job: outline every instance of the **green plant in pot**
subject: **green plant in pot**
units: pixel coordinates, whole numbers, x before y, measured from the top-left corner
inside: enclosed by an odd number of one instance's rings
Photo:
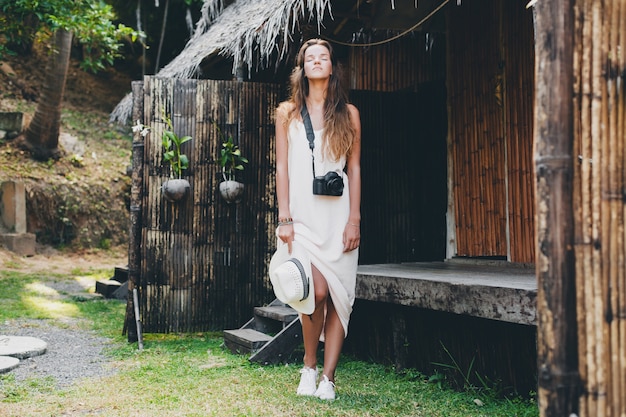
[[[245,166],[249,160],[242,155],[238,145],[234,144],[232,136],[229,136],[222,144],[220,155],[218,159],[218,163],[222,169],[223,180],[219,186],[220,193],[225,200],[229,203],[240,201],[244,190],[244,184],[236,180],[236,171],[243,171]]]
[[[190,184],[187,180],[182,178],[183,171],[189,167],[189,160],[187,156],[181,152],[181,145],[193,139],[191,136],[184,136],[180,137],[174,133],[172,123],[169,117],[164,116],[163,120],[167,125],[167,129],[163,131],[162,140],[162,144],[164,151],[163,160],[170,164],[170,178],[162,184],[162,190],[165,198],[172,202],[180,200],[185,196],[190,188]]]

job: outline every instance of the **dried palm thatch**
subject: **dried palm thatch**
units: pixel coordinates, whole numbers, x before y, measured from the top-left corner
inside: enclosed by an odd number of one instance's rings
[[[326,10],[331,13],[331,0],[238,0],[223,9],[223,0],[204,0],[201,17],[196,26],[195,33],[182,52],[155,75],[160,77],[173,78],[190,78],[196,73],[203,59],[215,54],[233,57],[233,72],[244,64],[250,67],[266,64],[271,56],[276,55],[279,60],[285,57],[293,33],[297,31],[298,22],[302,19],[316,20],[319,29]],[[129,119],[132,109],[132,99],[130,93],[118,104],[111,114],[111,121],[124,123]]]

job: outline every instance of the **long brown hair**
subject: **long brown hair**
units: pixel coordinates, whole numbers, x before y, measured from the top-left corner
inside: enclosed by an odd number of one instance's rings
[[[309,83],[304,74],[304,58],[307,48],[314,45],[320,45],[327,48],[330,54],[332,68],[324,104],[324,119],[323,150],[325,155],[337,160],[340,156],[349,154],[356,133],[350,119],[350,113],[348,109],[348,95],[342,84],[342,70],[341,65],[337,63],[330,43],[321,39],[311,39],[303,43],[296,57],[296,65],[290,76],[291,90],[291,96],[290,101],[295,105],[287,116],[287,123],[299,115],[309,93]]]

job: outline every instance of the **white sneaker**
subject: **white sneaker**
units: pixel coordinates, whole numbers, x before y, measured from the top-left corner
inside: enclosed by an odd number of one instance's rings
[[[317,397],[323,400],[335,400],[335,384],[331,381],[330,381],[326,375],[323,375],[318,387],[314,394]]]
[[[309,396],[313,396],[316,392],[316,385],[318,374],[318,370],[307,367],[305,367],[300,370],[301,376],[300,382],[297,391],[297,395]]]

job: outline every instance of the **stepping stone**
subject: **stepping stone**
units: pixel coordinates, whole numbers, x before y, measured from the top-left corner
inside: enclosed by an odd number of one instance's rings
[[[20,359],[23,359],[44,354],[47,349],[47,343],[40,339],[32,337],[12,336],[0,335],[0,356],[9,356]]]
[[[8,372],[15,368],[19,365],[20,361],[19,359],[13,357],[7,356],[0,356],[0,374]]]

